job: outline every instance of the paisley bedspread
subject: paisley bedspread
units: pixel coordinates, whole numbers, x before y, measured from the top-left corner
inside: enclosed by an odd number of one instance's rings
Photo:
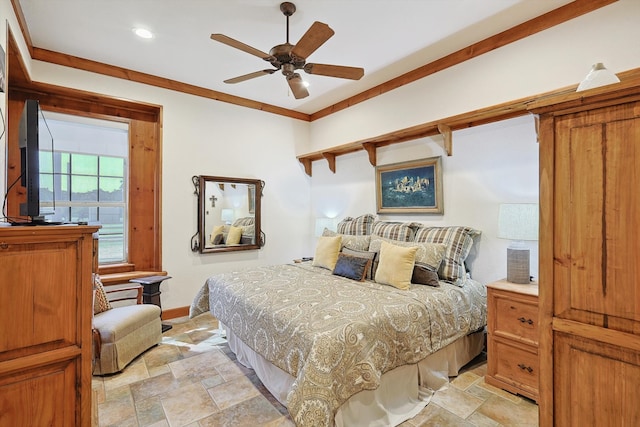
[[[215,275],[209,278],[192,303],[190,313],[192,317],[208,310],[238,336],[243,342],[272,363],[297,379],[287,397],[287,407],[297,426],[331,426],[338,407],[350,397],[362,390],[377,388],[382,374],[401,365],[415,363],[459,338],[486,325],[486,288],[469,278],[462,287],[441,282],[440,288],[412,284],[410,290],[401,290],[370,281],[358,282],[334,275],[328,270],[303,263],[260,267]]]

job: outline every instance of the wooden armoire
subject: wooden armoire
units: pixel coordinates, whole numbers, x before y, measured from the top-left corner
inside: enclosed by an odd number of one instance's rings
[[[38,226],[0,227],[0,426],[91,426],[92,337],[91,326],[93,311],[92,269],[94,254],[93,234],[99,226]]]
[[[540,318],[540,426],[640,426],[640,406],[637,393],[640,389],[640,80],[636,79],[607,86],[534,102],[528,109],[539,118],[540,170],[539,314]]]

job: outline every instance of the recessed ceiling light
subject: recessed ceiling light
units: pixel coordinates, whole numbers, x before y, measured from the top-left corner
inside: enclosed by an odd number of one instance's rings
[[[142,38],[149,39],[153,38],[153,33],[150,31],[146,29],[142,28],[133,28],[133,32],[138,36]]]

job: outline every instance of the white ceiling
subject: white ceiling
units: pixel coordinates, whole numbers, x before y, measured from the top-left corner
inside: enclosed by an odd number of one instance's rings
[[[210,33],[221,33],[265,52],[286,40],[286,17],[279,11],[280,0],[19,0],[33,46],[158,76],[310,114],[469,45],[568,3],[567,0],[293,0],[298,10],[290,19],[290,42],[294,45],[314,21],[325,22],[336,34],[307,58],[307,62],[363,67],[366,75],[357,81],[300,73],[309,83],[309,97],[297,101],[290,93],[285,77],[280,72],[235,84],[224,84],[225,79],[272,67],[260,58],[211,40]],[[140,39],[132,33],[132,27],[143,27],[155,32],[155,38],[148,40]]]

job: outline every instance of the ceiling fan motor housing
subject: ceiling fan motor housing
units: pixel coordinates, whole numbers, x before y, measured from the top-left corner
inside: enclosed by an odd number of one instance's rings
[[[290,53],[293,47],[290,43],[285,43],[273,47],[269,53],[273,58],[269,61],[273,66],[279,69],[282,68],[283,75],[290,75],[295,69],[299,69],[303,68],[305,64],[305,60],[296,58]]]

